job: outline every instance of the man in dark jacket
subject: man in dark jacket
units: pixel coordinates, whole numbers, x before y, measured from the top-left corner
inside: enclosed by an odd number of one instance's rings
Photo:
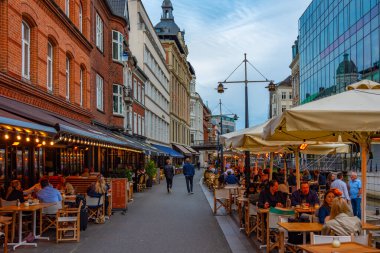
[[[164,174],[166,179],[167,185],[167,192],[170,193],[172,188],[174,173],[174,169],[171,163],[171,160],[169,159],[166,160],[166,165],[164,167]]]
[[[185,177],[186,181],[187,189],[189,194],[193,194],[193,177],[195,173],[195,171],[194,166],[190,163],[190,159],[188,158],[186,158],[185,161],[185,163],[183,167],[183,173]]]
[[[284,207],[286,203],[286,201],[285,194],[279,191],[278,190],[278,182],[275,180],[271,180],[269,183],[269,189],[263,189],[260,193],[259,197],[258,206],[259,208],[280,207]]]

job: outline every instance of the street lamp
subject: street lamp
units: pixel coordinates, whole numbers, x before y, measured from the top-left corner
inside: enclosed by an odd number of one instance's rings
[[[269,82],[268,89],[275,89],[275,85],[274,85],[273,81],[269,80],[266,78],[251,64],[248,61],[245,52],[244,56],[244,60],[243,60],[245,68],[245,80],[241,81],[227,81],[228,78],[235,72],[237,68],[239,68],[241,64],[233,71],[225,81],[219,82],[218,81],[218,85],[217,90],[219,94],[224,93],[225,88],[223,84],[238,83],[244,83],[245,85],[245,128],[249,127],[248,106],[248,83],[254,83]],[[250,81],[247,78],[247,63],[248,63],[266,80]],[[245,155],[245,166],[246,182],[247,190],[249,185],[250,171],[250,152],[246,150]]]

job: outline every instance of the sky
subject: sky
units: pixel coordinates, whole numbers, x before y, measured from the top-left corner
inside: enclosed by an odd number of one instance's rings
[[[244,81],[244,63],[227,79],[230,74],[243,62],[245,52],[249,63],[247,68],[249,81],[272,80],[276,83],[281,81],[291,74],[290,65],[292,58],[292,52],[291,48],[298,35],[298,20],[311,2],[311,0],[171,0],[174,8],[173,13],[175,21],[181,30],[185,30],[185,41],[189,50],[188,60],[194,67],[196,74],[196,90],[201,96],[205,104],[208,105],[214,115],[219,115],[219,98],[222,103],[222,114],[236,114],[239,118],[236,123],[237,130],[245,128],[245,100],[244,83],[230,84],[225,85],[226,89],[223,94],[217,93],[216,88],[219,81]],[[248,83],[248,98],[249,126],[260,124],[268,119],[269,95],[266,87],[269,83]],[[152,22],[154,26],[160,21],[162,0],[142,0]],[[250,64],[251,64],[263,74],[261,76]]]

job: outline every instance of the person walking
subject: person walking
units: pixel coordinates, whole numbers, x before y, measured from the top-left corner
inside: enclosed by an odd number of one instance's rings
[[[349,195],[350,195],[353,212],[353,215],[359,217],[357,218],[361,219],[361,201],[362,187],[360,179],[357,178],[357,174],[356,172],[352,172],[351,175],[351,179],[349,182]]]
[[[343,173],[339,172],[337,175],[337,179],[332,182],[331,187],[331,188],[335,188],[339,189],[342,193],[342,198],[346,200],[348,202],[350,201],[350,197],[348,192],[347,185],[343,180]]]
[[[186,180],[187,190],[189,194],[193,194],[193,177],[195,173],[194,165],[191,164],[189,158],[186,158],[185,161],[183,168],[183,173],[185,177]]]
[[[166,179],[167,187],[167,192],[170,193],[172,188],[174,173],[174,169],[171,163],[171,160],[169,159],[167,159],[164,168],[164,174]]]

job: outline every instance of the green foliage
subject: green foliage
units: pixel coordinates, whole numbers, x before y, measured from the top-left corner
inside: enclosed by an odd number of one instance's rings
[[[129,180],[127,181],[132,181],[132,176],[133,172],[130,170],[126,168],[122,168],[115,170],[113,174],[112,172],[110,176],[113,178],[126,178]]]
[[[157,173],[156,168],[156,167],[153,160],[150,160],[146,163],[145,168],[146,174],[152,179],[156,174]]]

